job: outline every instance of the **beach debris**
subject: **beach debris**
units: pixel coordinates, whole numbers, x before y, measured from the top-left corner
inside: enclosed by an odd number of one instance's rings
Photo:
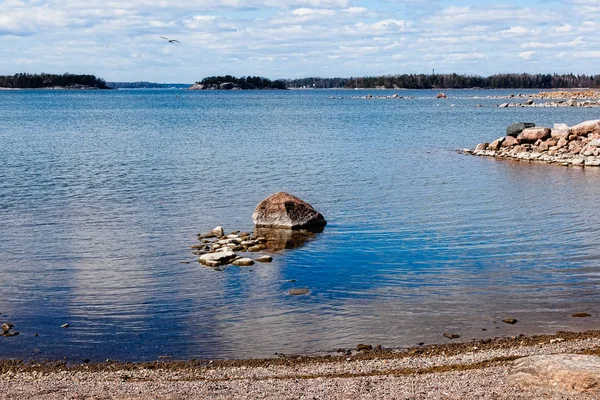
[[[450,333],[443,333],[443,336],[449,339],[458,339],[460,336],[461,335]]]
[[[572,314],[572,317],[578,318],[582,318],[591,317],[591,314],[584,312],[579,312],[581,313],[576,313]]]
[[[296,296],[305,295],[309,293],[310,291],[309,289],[305,288],[293,288],[288,291],[289,295]]]
[[[518,321],[517,319],[511,318],[505,318],[507,319],[503,319],[502,322],[504,322],[504,323],[513,325],[517,323]]]

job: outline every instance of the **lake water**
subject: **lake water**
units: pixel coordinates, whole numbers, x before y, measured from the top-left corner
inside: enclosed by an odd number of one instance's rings
[[[20,336],[0,339],[0,357],[141,361],[169,355],[176,359],[264,357],[278,352],[312,354],[366,342],[392,348],[447,341],[441,333],[459,333],[463,339],[598,328],[600,296],[600,170],[530,164],[461,155],[454,151],[502,136],[508,124],[522,120],[550,126],[557,121],[572,124],[599,117],[598,109],[475,107],[504,101],[472,99],[476,96],[508,94],[516,91],[450,91],[451,100],[436,100],[434,91],[349,91],[195,92],[168,90],[111,91],[0,91],[0,322],[12,321]],[[216,271],[196,263],[190,246],[197,243],[196,236],[222,224],[226,231],[252,231],[251,214],[260,200],[277,191],[288,191],[309,202],[329,220],[325,230],[297,248],[276,252],[273,263]],[[415,95],[415,100],[363,100],[349,97],[368,94]],[[289,288],[309,287],[308,296],[288,296]],[[572,312],[591,312],[592,318],[572,319]],[[515,326],[500,322],[508,317],[520,320]]]

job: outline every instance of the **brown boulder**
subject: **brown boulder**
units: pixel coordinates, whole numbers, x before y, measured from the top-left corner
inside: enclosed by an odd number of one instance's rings
[[[578,136],[586,135],[592,133],[600,133],[600,120],[589,120],[591,121],[586,121],[576,125],[570,128],[571,134]]]
[[[475,151],[483,151],[487,149],[489,145],[489,143],[481,143],[476,146]]]
[[[501,146],[503,141],[504,141],[504,137],[497,139],[491,143],[488,147],[489,150],[497,151]]]
[[[317,228],[325,226],[327,223],[322,214],[318,212],[308,203],[290,194],[283,192],[278,192],[261,201],[256,208],[252,216],[254,224],[258,227],[267,227],[292,229],[311,228]]]
[[[502,147],[511,147],[520,144],[520,141],[514,137],[510,136],[506,136],[508,137],[505,137],[502,143]]]
[[[556,393],[592,393],[600,395],[600,357],[591,355],[558,354],[556,355],[542,355],[527,357],[515,361],[513,370],[511,374],[512,381],[523,389],[539,389]]]
[[[520,141],[525,142],[529,142],[534,143],[538,140],[543,140],[551,136],[551,132],[550,128],[535,127],[533,128],[528,128],[523,130],[517,137]]]

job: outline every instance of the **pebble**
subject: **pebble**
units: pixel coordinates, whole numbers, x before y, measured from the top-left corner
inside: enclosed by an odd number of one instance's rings
[[[266,255],[264,256],[259,257],[255,260],[258,262],[265,263],[269,263],[273,261],[273,258],[270,256]]]
[[[60,326],[62,328],[69,328],[70,325],[68,324],[70,323],[66,323]]]
[[[507,319],[503,319],[502,322],[504,322],[504,323],[513,325],[517,323],[518,321],[517,319],[511,318],[505,318]]]
[[[359,344],[356,346],[356,350],[359,351],[371,351],[373,349],[372,345],[364,344]]]
[[[443,333],[443,336],[449,339],[456,339],[460,337],[460,335],[456,334],[447,333]]]

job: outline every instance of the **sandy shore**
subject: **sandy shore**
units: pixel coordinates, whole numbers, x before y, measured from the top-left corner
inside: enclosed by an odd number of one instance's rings
[[[476,342],[426,346],[409,349],[366,352],[350,356],[335,356],[313,357],[291,356],[273,359],[251,360],[166,362],[144,363],[111,363],[68,365],[57,363],[28,364],[22,362],[5,360],[0,362],[0,399],[179,399],[200,398],[223,399],[239,398],[270,399],[510,399],[566,398],[589,399],[597,398],[598,394],[559,392],[542,389],[521,388],[512,381],[511,372],[515,360],[531,355],[576,353],[600,355],[600,330],[581,333],[560,332],[555,335],[507,338]]]

